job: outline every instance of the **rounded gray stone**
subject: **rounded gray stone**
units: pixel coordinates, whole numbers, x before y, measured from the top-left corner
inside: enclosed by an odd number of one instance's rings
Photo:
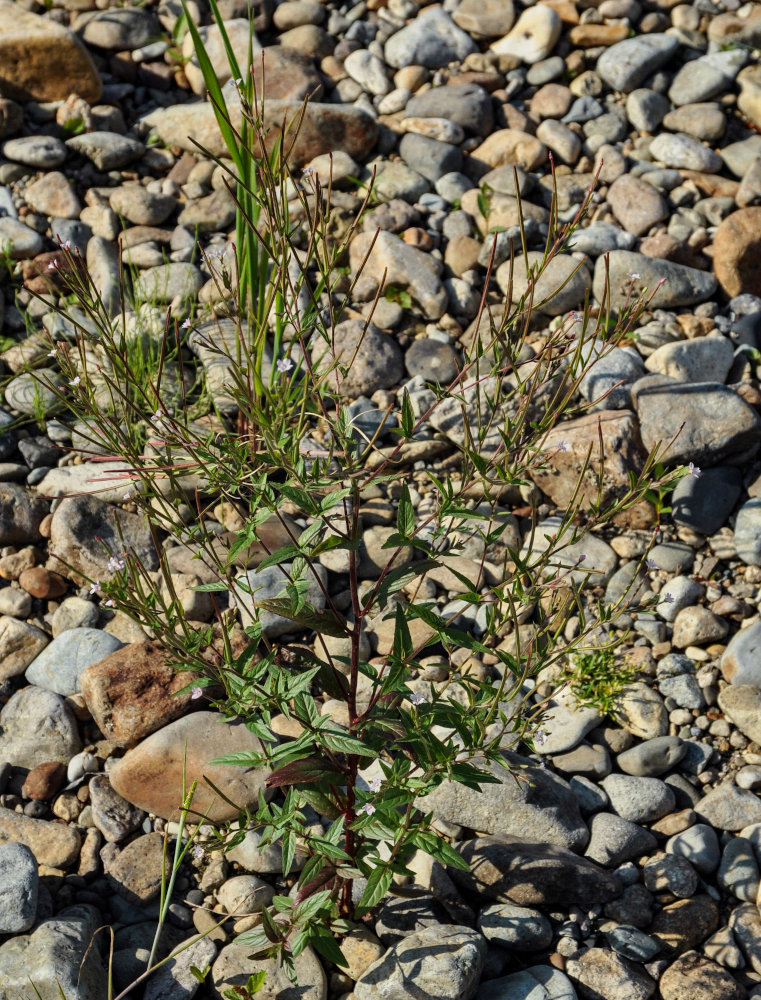
[[[26,679],[30,683],[65,696],[71,695],[80,691],[80,680],[82,672],[89,666],[99,662],[111,653],[122,647],[123,643],[114,636],[100,629],[81,627],[68,630],[57,637],[39,654],[26,670]]]
[[[0,934],[20,934],[30,929],[33,925],[36,917],[38,897],[38,863],[33,853],[24,843],[0,843]]]
[[[484,906],[478,918],[477,926],[486,939],[504,948],[533,951],[544,949],[550,945],[553,935],[552,926],[547,918],[538,911],[508,903]]]
[[[71,710],[62,697],[54,692],[30,685],[14,694],[0,712],[0,760],[6,761],[17,767],[33,768],[39,764],[57,760],[65,764],[82,748],[77,722]]]
[[[672,837],[666,842],[665,848],[666,852],[686,858],[701,874],[707,875],[716,870],[720,861],[720,849],[717,835],[712,827],[704,823],[699,823]]]
[[[619,816],[608,813],[598,813],[590,818],[590,840],[584,856],[607,867],[615,867],[622,863],[652,852],[658,844],[655,837],[646,829]]]
[[[626,775],[611,774],[600,782],[609,799],[612,810],[619,816],[636,823],[655,821],[673,811],[675,804],[674,793],[665,782],[653,777],[638,777]]]
[[[641,743],[618,755],[616,761],[618,766],[624,773],[637,776],[656,776],[671,770],[682,758],[686,751],[681,739],[675,736],[662,736]]]

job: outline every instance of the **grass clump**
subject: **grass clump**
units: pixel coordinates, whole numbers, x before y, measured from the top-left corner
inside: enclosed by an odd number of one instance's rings
[[[613,719],[617,717],[620,698],[624,690],[637,677],[637,669],[625,660],[621,661],[617,656],[615,648],[604,647],[576,651],[562,668],[561,679],[568,687],[580,705],[595,708],[601,716],[607,716]]]

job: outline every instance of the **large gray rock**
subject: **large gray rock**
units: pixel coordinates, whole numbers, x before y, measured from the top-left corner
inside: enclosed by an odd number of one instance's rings
[[[0,967],[2,974],[0,985],[0,1000],[20,1000],[36,990],[44,999],[65,996],[67,1000],[102,1000],[107,994],[107,972],[101,956],[99,939],[91,940],[104,920],[99,911],[90,905],[78,905],[63,909],[54,917],[43,921],[31,934],[13,937],[0,946]]]
[[[578,982],[583,996],[599,998],[606,1000],[648,1000],[656,992],[656,983],[639,965],[605,949],[599,948],[592,948],[582,954],[579,958],[568,960],[566,968],[572,981]]]
[[[435,997],[441,1000],[472,1000],[477,990],[487,950],[486,940],[481,934],[471,928],[455,925],[439,925],[425,928],[406,937],[366,970],[355,984],[354,993],[357,1000],[407,1000],[409,996]]]
[[[731,684],[719,692],[718,703],[724,714],[745,736],[757,743],[761,743],[761,690],[755,686],[744,684]]]
[[[664,384],[647,386],[638,391],[635,383],[636,402],[642,439],[646,448],[651,449],[658,443],[664,444],[658,458],[667,464],[715,465],[730,456],[746,451],[761,439],[761,419],[753,408],[732,389],[719,383],[697,383],[687,384],[670,381]]]
[[[610,306],[617,310],[631,304],[645,288],[651,309],[693,305],[711,297],[716,290],[717,284],[714,274],[662,259],[624,250],[615,250],[605,257],[597,257],[593,285],[594,298],[599,302],[603,301],[608,279],[610,284]]]
[[[12,483],[1,483],[0,488],[0,546],[34,544],[40,541],[39,526],[49,511],[49,503],[45,498],[35,496],[23,487]]]
[[[440,261],[416,247],[407,244],[397,236],[387,231],[361,233],[354,237],[350,246],[350,266],[354,274],[366,259],[360,280],[373,291],[382,285],[385,289],[391,286],[406,289],[425,317],[431,320],[437,320],[443,315],[447,307],[448,297],[441,278],[442,265]]]
[[[50,548],[56,557],[49,567],[78,583],[92,580],[104,582],[111,579],[116,571],[108,566],[111,554],[118,555],[125,550],[148,571],[155,571],[158,567],[157,555],[147,523],[143,516],[119,510],[95,496],[74,496],[62,500],[53,515],[51,523]]]
[[[577,995],[572,983],[563,972],[548,965],[538,965],[503,977],[486,981],[481,986],[476,995],[476,1000],[530,1000],[577,1000]]]
[[[54,761],[68,764],[69,760],[82,749],[76,718],[64,698],[54,692],[30,685],[14,694],[0,712],[0,761],[6,761],[17,767],[32,768],[39,764]]]
[[[503,835],[466,841],[458,844],[458,850],[469,865],[468,871],[452,868],[448,870],[454,882],[470,893],[495,902],[511,902],[521,906],[555,909],[571,905],[584,908],[613,899],[620,895],[622,886],[614,876],[587,858],[581,857],[564,848],[545,843],[526,842],[519,837]]]
[[[454,781],[445,781],[432,793],[419,802],[419,808],[446,822],[464,824],[477,831],[497,835],[517,835],[529,840],[557,845],[581,852],[588,839],[588,830],[580,814],[577,801],[569,785],[559,777],[537,766],[527,758],[510,751],[503,752],[510,771],[496,764],[488,766],[489,771],[500,779],[499,783],[485,784],[480,793]]]

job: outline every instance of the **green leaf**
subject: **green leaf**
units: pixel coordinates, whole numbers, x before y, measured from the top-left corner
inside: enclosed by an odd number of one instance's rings
[[[196,585],[189,588],[190,590],[198,592],[220,592],[229,590],[229,584],[225,581],[216,581],[214,582]]]
[[[452,867],[465,871],[469,870],[469,865],[461,855],[452,848],[450,844],[437,835],[426,831],[417,831],[410,838],[411,842],[443,865]]]
[[[410,439],[413,435],[416,421],[410,398],[409,391],[405,388],[402,395],[400,422],[402,434],[406,439]]]
[[[298,546],[291,544],[280,548],[263,559],[257,566],[257,570],[261,570],[277,564],[287,562],[303,554]]]
[[[282,872],[284,876],[287,876],[291,868],[295,852],[295,847],[296,841],[295,830],[291,829],[287,829],[283,835],[282,840]]]
[[[246,983],[246,988],[249,994],[253,995],[259,992],[265,984],[267,976],[266,970],[260,970],[260,971],[251,975]]]
[[[207,965],[204,967],[203,971],[196,966],[191,964],[190,972],[199,983],[203,983],[205,980],[209,972],[211,967]]]
[[[397,528],[399,535],[404,538],[408,538],[413,534],[415,526],[415,518],[414,509],[410,498],[409,489],[406,483],[403,483],[398,505],[397,518]]]
[[[310,944],[327,960],[338,966],[348,967],[348,962],[335,939],[328,929],[317,925],[309,931],[311,931],[309,937]]]
[[[372,870],[369,876],[363,893],[356,909],[357,917],[370,911],[380,902],[384,899],[393,880],[393,873],[390,868],[380,865]]]
[[[364,756],[370,756],[371,752],[366,744],[358,738],[333,730],[323,730],[320,734],[319,738],[326,748],[335,752]]]
[[[414,648],[404,609],[399,603],[396,608],[395,617],[395,624],[393,642],[393,655],[396,660],[401,661],[405,660],[413,654]]]
[[[238,751],[209,760],[208,764],[216,766],[230,765],[250,768],[261,767],[265,760],[264,755],[253,751]]]
[[[424,559],[407,565],[395,568],[387,573],[378,586],[374,604],[381,608],[385,606],[390,596],[408,586],[417,577],[438,566],[438,562],[433,559]]]

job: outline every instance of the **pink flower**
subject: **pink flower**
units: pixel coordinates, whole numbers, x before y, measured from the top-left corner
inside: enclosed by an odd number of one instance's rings
[[[376,807],[370,803],[366,803],[358,809],[357,813],[360,814],[373,815],[376,811]]]
[[[376,793],[380,791],[383,783],[383,779],[378,776],[374,776],[368,779],[368,785],[371,790]]]
[[[191,692],[191,700],[197,700],[202,696],[203,692],[201,687],[195,686]]]

